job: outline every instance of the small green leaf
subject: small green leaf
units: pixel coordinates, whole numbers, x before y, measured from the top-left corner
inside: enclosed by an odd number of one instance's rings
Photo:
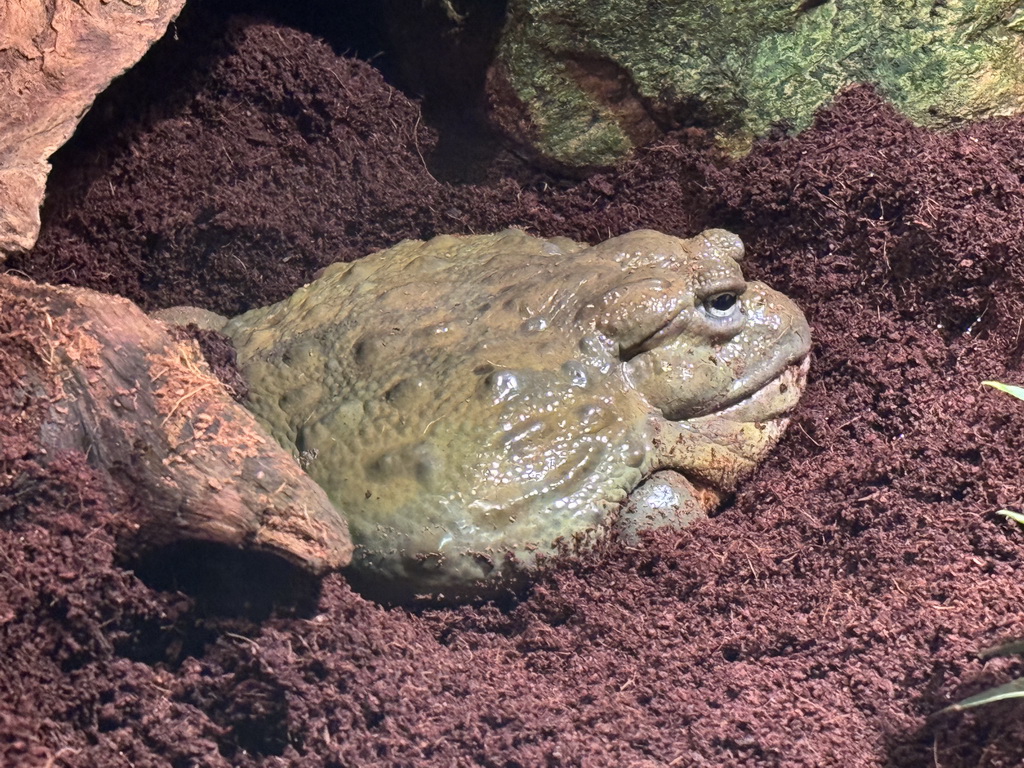
[[[939,714],[945,713],[960,712],[971,708],[1009,699],[1024,697],[1024,677],[1006,684],[991,688],[976,695],[969,697],[940,710]]]
[[[994,687],[955,703],[941,710],[938,714],[958,712],[1000,701],[1024,697],[1024,678],[1019,678],[1006,684]],[[999,656],[1006,656],[1024,653],[1024,637],[981,650],[978,657],[983,660]],[[996,381],[983,381],[982,384],[992,387],[1024,401],[1024,387]],[[997,513],[1024,527],[1024,514],[1002,508]]]
[[[978,652],[978,658],[983,661],[991,658],[1023,654],[1024,652],[1024,638],[1020,638],[986,648]]]
[[[1024,526],[1024,514],[1019,513],[1008,509],[1002,509],[997,511],[998,514],[1007,518],[1023,526]]]
[[[983,381],[982,384],[995,388],[1021,400],[1024,400],[1024,387],[1002,383],[997,381]]]

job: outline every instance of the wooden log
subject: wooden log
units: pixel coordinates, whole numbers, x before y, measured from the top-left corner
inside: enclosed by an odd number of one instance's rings
[[[33,426],[46,459],[68,450],[83,450],[92,464],[105,470],[136,499],[143,514],[130,547],[137,550],[193,539],[275,553],[318,575],[348,564],[352,548],[345,519],[321,490],[211,373],[194,341],[178,341],[163,323],[149,317],[130,301],[85,289],[37,284],[8,275],[0,275],[0,315],[18,307],[21,317],[16,333],[0,334],[0,358],[23,369],[21,393],[9,397],[46,396],[49,405]]]

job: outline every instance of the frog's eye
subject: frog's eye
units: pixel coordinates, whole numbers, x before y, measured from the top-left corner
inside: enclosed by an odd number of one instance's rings
[[[713,318],[720,319],[724,319],[732,317],[739,309],[739,298],[737,293],[729,291],[724,291],[709,296],[703,300],[702,305],[707,314]]]

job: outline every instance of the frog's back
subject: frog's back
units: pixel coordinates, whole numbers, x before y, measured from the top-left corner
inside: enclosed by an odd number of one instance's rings
[[[225,329],[239,349],[239,363],[251,384],[251,408],[297,456],[349,518],[353,536],[370,570],[398,581],[415,580],[423,590],[488,576],[507,551],[527,560],[563,535],[595,527],[600,517],[639,481],[645,454],[642,407],[634,406],[605,357],[613,354],[576,322],[581,287],[589,280],[604,280],[601,264],[590,265],[583,275],[572,256],[585,247],[567,240],[545,241],[514,230],[489,236],[436,238],[426,243],[413,240],[355,263],[333,265],[317,280],[281,303],[238,316]],[[438,583],[431,585],[431,569],[438,569]]]

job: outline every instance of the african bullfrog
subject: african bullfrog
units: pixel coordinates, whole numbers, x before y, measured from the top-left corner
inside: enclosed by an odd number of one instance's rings
[[[643,229],[590,246],[562,238],[543,239],[512,229],[486,236],[440,236],[427,241],[407,241],[352,263],[337,263],[284,301],[237,316],[221,328],[237,347],[238,363],[250,385],[250,407],[347,516],[356,550],[351,575],[376,593],[457,597],[491,594],[516,580],[562,544],[580,547],[611,530],[632,539],[643,528],[682,524],[716,506],[777,442],[806,383],[810,330],[801,310],[785,296],[741,275],[742,244],[736,235],[713,229],[686,240]]]

